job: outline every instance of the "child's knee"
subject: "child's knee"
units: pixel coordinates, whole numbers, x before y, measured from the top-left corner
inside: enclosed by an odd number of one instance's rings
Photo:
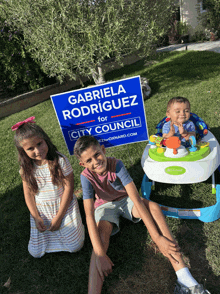
[[[36,258],[40,258],[45,255],[45,251],[39,251],[36,247],[36,250],[32,248],[28,248],[29,253],[32,257]]]
[[[69,246],[69,251],[72,253],[79,252],[77,251],[81,250],[84,244],[85,237],[85,233],[83,229],[83,234],[81,235],[79,234],[72,243],[72,244],[69,245],[68,248]]]
[[[142,198],[142,200],[147,208],[150,210],[158,210],[159,209],[160,211],[160,207],[157,203],[150,200],[149,200]]]
[[[161,211],[161,209],[159,205],[160,204],[158,204],[155,202],[149,201],[149,207],[150,211],[153,211],[158,212],[156,211]]]

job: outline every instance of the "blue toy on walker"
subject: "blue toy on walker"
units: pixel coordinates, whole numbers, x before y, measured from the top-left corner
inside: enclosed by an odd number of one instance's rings
[[[151,136],[149,142],[144,151],[142,156],[141,163],[145,173],[141,186],[142,196],[147,199],[150,199],[150,194],[152,189],[155,189],[155,182],[178,184],[187,184],[205,181],[212,175],[212,194],[216,194],[216,204],[210,207],[187,209],[189,208],[177,208],[160,205],[164,214],[171,217],[187,219],[198,219],[204,222],[211,222],[220,218],[220,185],[215,185],[214,171],[220,166],[220,151],[219,144],[215,137],[208,129],[208,127],[204,121],[195,114],[191,113],[190,120],[196,125],[196,138],[192,135],[189,140],[191,146],[188,148],[182,146],[178,137],[171,137],[165,140],[162,137],[162,129],[163,125],[166,121],[166,116],[157,126],[157,131],[156,135]]]

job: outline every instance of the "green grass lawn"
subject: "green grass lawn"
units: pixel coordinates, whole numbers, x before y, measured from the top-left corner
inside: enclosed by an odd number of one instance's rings
[[[35,259],[29,255],[27,248],[29,237],[29,212],[25,205],[20,177],[18,172],[17,155],[13,143],[13,133],[10,127],[17,122],[34,115],[38,124],[43,127],[59,150],[68,157],[74,169],[76,194],[81,196],[80,179],[81,168],[74,156],[69,156],[51,101],[49,100],[38,105],[0,120],[0,128],[1,144],[0,149],[1,159],[0,177],[1,181],[0,194],[0,294],[8,293],[13,294],[61,294],[66,293],[83,294],[87,293],[87,281],[90,256],[92,248],[87,231],[84,248],[79,252],[74,254],[65,253],[47,254],[42,259]],[[125,73],[127,77],[139,75],[148,78],[152,91],[150,98],[145,101],[146,114],[149,134],[154,134],[156,125],[165,115],[167,101],[174,96],[185,96],[191,101],[191,111],[203,118],[209,125],[211,131],[220,142],[220,54],[212,52],[198,52],[186,51],[179,52],[156,54],[152,62],[142,60],[134,64],[112,72],[106,75],[106,80],[116,80],[121,78]],[[176,276],[169,262],[157,251],[148,234],[143,223],[134,224],[122,219],[121,226],[121,232],[112,238],[109,250],[109,255],[115,265],[113,273],[106,279],[102,293],[112,294],[149,293],[160,294],[173,293]],[[193,275],[199,282],[204,283],[212,294],[220,294],[220,222],[205,223],[195,220],[184,220],[167,218],[167,222],[180,245],[184,254],[184,258]],[[156,191],[152,193],[152,198],[163,204],[184,206],[189,208],[209,206],[215,204],[215,198],[211,193],[211,179],[203,183],[188,185],[176,185],[156,184]],[[142,142],[108,149],[106,155],[121,158],[139,189],[144,174],[140,161],[146,142]],[[84,224],[85,219],[81,197],[79,202]],[[10,277],[11,281],[9,289],[3,286]],[[220,183],[220,176],[217,170],[216,175],[216,183]]]

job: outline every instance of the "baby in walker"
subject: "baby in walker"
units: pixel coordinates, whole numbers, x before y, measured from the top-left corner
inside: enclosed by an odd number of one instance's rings
[[[167,121],[163,126],[162,130],[163,138],[166,139],[173,136],[178,136],[181,141],[181,144],[185,146],[185,147],[189,147],[189,140],[190,136],[196,136],[196,132],[194,123],[193,122],[189,120],[190,116],[190,103],[188,99],[180,96],[170,99],[167,105],[167,109],[166,114],[167,118],[166,121]]]

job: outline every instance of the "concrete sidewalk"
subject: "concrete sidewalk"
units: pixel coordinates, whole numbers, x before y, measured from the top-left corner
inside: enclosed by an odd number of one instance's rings
[[[174,51],[182,51],[186,50],[203,51],[213,51],[219,53],[220,53],[220,40],[216,41],[211,41],[200,43],[191,43],[177,44],[164,47],[161,47],[156,50],[156,52],[161,53],[159,52]]]

